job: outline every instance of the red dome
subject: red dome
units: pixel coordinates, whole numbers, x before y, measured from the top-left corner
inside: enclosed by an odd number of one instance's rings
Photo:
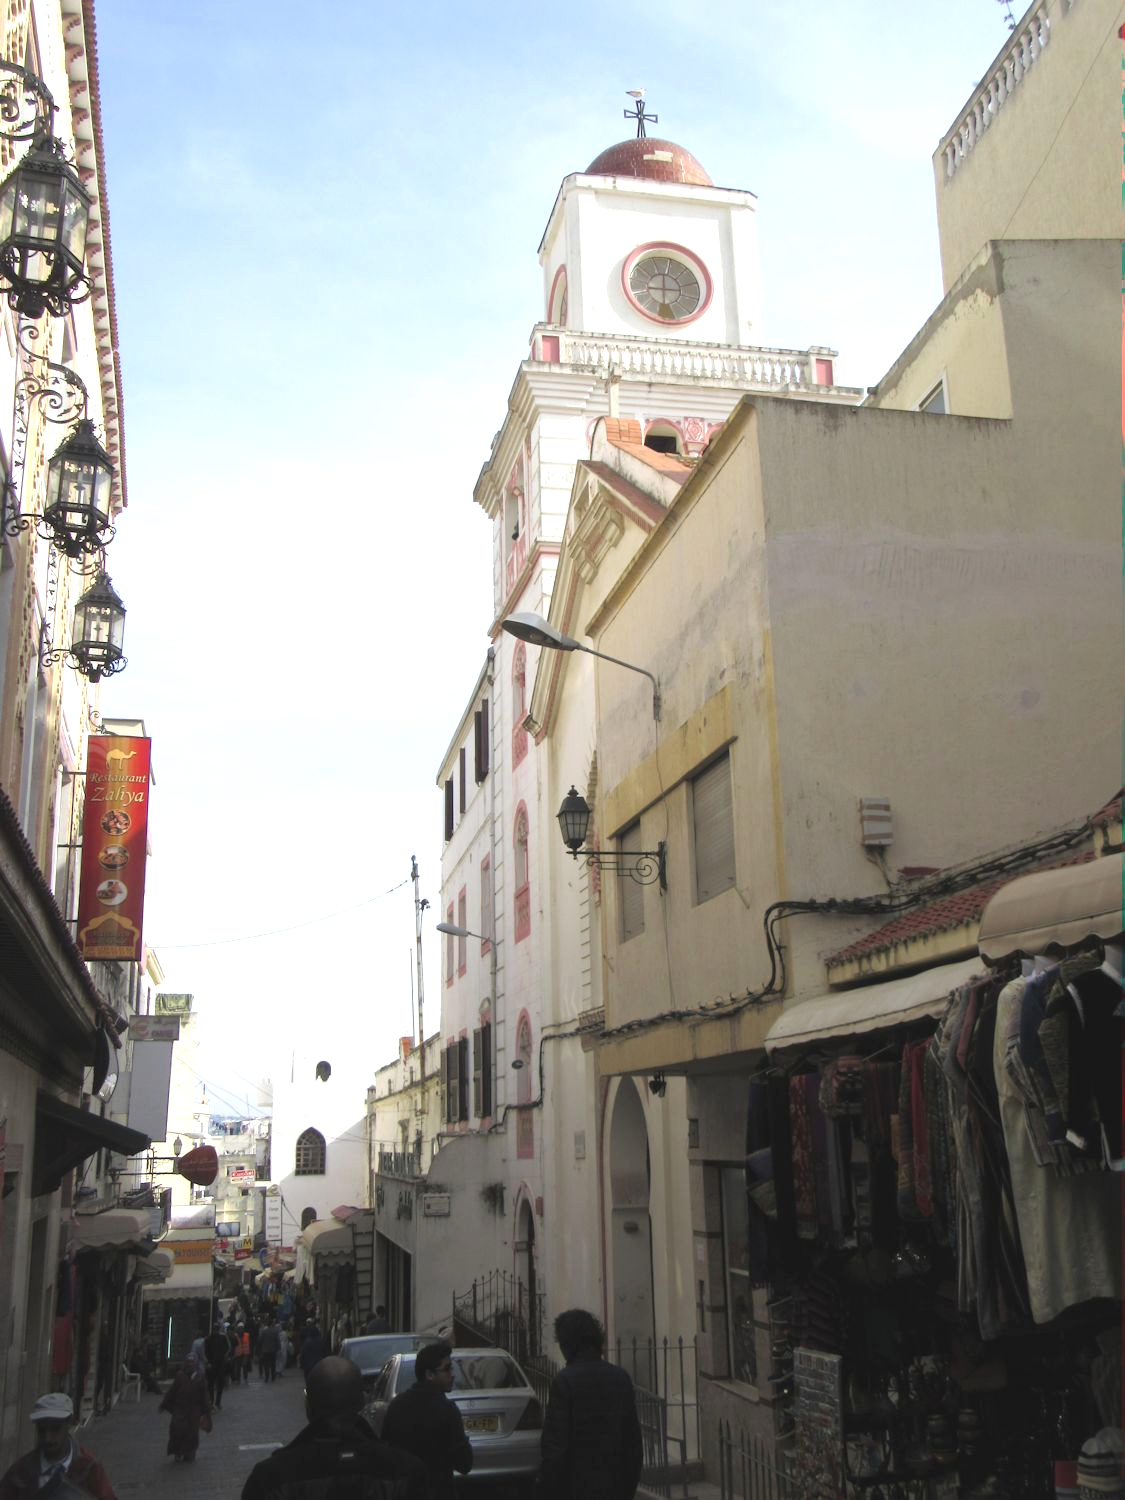
[[[599,154],[586,170],[587,175],[622,176],[713,187],[712,179],[690,152],[672,142],[649,137],[629,139],[612,146]]]

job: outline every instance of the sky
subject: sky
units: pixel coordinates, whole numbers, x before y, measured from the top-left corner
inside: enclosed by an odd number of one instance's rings
[[[1003,0],[851,0],[718,0],[567,4],[360,0],[97,0],[98,56],[122,378],[128,504],[107,562],[127,609],[127,670],[103,685],[102,713],[145,720],[155,767],[145,931],[172,991],[194,993],[202,1041],[196,1063],[217,1113],[253,1109],[261,1077],[282,1078],[313,1050],[361,1088],[413,1027],[413,854],[419,859],[422,895],[438,906],[442,825],[437,769],[485,658],[492,612],[489,522],[471,495],[545,296],[536,251],[561,179],[628,134],[626,89],[645,87],[656,134],[690,149],[718,184],[757,193],[765,344],[837,348],[840,383],[872,386],[941,299],[931,155],[1008,34]],[[427,931],[426,1031],[437,1029],[440,998],[437,940]]]

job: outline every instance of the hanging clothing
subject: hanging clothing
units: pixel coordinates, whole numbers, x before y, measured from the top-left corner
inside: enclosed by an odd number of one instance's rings
[[[993,1065],[1033,1319],[1038,1323],[1049,1322],[1068,1308],[1096,1298],[1121,1298],[1121,1188],[1116,1174],[1090,1170],[1067,1176],[1050,1168],[1056,1159],[1048,1140],[1040,1066],[1041,1048],[1032,1043],[1030,1063],[1022,1054],[1021,1043],[1026,1033],[1024,1004],[1030,988],[1032,1013],[1042,1019],[1046,991],[1052,981],[1049,973],[1012,981],[1002,990],[997,1002]],[[1050,1097],[1058,1099],[1050,1083]]]
[[[796,1227],[798,1236],[803,1239],[816,1239],[818,1230],[816,1170],[813,1149],[812,1123],[809,1108],[809,1096],[807,1083],[811,1079],[815,1087],[816,1075],[794,1075],[789,1081],[789,1097]]]

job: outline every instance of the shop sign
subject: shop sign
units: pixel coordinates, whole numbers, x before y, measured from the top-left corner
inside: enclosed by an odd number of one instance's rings
[[[172,1250],[177,1264],[189,1264],[210,1263],[215,1249],[214,1239],[183,1241],[173,1243],[165,1242],[166,1246]]]
[[[180,1034],[180,1020],[178,1016],[143,1015],[129,1017],[128,1038],[134,1042],[151,1041],[178,1041]]]
[[[252,1183],[256,1181],[256,1176],[255,1169],[248,1167],[232,1167],[228,1169],[228,1177],[231,1182],[238,1183]]]
[[[190,1015],[192,1011],[193,994],[164,992],[155,995],[155,1011],[157,1015],[174,1015],[182,1017]]]
[[[241,1261],[251,1258],[252,1250],[243,1245],[235,1248],[233,1254],[235,1261]]]
[[[140,737],[93,735],[88,740],[82,854],[77,923],[78,944],[85,960],[141,960],[145,877],[151,740]]]

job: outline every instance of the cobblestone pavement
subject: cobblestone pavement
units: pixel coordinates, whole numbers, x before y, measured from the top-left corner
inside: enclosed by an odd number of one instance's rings
[[[169,1416],[158,1411],[160,1396],[142,1392],[140,1401],[120,1400],[108,1415],[96,1419],[76,1433],[77,1440],[103,1462],[119,1500],[134,1500],[142,1494],[153,1494],[164,1500],[237,1500],[251,1468],[274,1448],[291,1440],[304,1425],[303,1379],[299,1370],[289,1369],[282,1379],[266,1385],[255,1375],[249,1385],[230,1387],[224,1392],[222,1408],[215,1416],[212,1434],[201,1434],[196,1462],[178,1465],[166,1452]]]

